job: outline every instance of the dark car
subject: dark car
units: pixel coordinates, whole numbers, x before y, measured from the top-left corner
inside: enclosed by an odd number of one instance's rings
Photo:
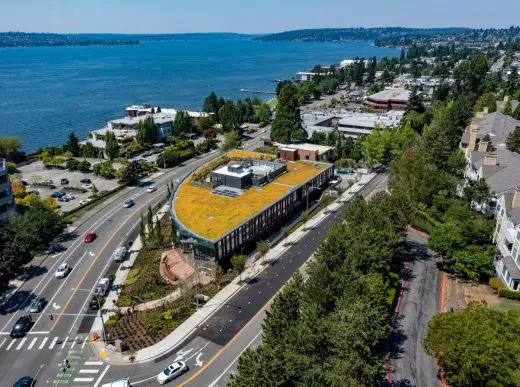
[[[42,311],[45,304],[45,299],[42,297],[37,297],[30,305],[28,311],[31,313],[38,313]]]
[[[10,334],[11,338],[16,338],[23,337],[29,330],[32,324],[32,320],[31,315],[27,314],[22,316],[21,316],[15,324]]]
[[[61,185],[65,185],[69,184],[69,180],[66,178],[62,178],[60,181]]]
[[[92,184],[92,183],[91,179],[85,178],[86,179],[82,179],[81,178],[80,183],[85,184]]]
[[[99,309],[99,305],[98,301],[96,297],[93,297],[90,302],[89,305],[89,309],[92,310],[97,310]]]
[[[59,192],[55,192],[51,194],[51,197],[54,198],[60,198],[66,194],[63,192],[57,191]]]
[[[32,387],[34,384],[34,380],[33,378],[28,376],[24,376],[16,382],[13,386],[14,387]]]

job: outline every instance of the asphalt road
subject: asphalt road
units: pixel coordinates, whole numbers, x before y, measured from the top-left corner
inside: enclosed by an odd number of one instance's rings
[[[350,203],[345,203],[342,207],[330,214],[302,238],[288,248],[274,264],[268,266],[225,303],[179,346],[166,355],[151,362],[121,366],[110,365],[103,368],[104,374],[97,381],[106,383],[116,378],[129,377],[133,385],[140,386],[158,385],[155,378],[166,366],[177,360],[184,360],[189,367],[189,371],[174,382],[184,386],[226,386],[230,373],[235,370],[238,357],[247,347],[257,345],[261,340],[261,323],[264,311],[273,297],[287,281],[308,259],[312,255],[335,221],[342,218],[344,210]],[[381,184],[385,177],[379,175],[369,184],[362,189],[361,193],[365,196]],[[92,360],[98,358],[95,353],[90,355]]]
[[[185,165],[168,170],[154,180],[158,188],[155,193],[147,193],[145,184],[135,187],[129,187],[87,214],[77,223],[78,227],[61,244],[57,252],[37,258],[33,263],[32,274],[0,311],[0,387],[10,386],[21,377],[38,375],[38,385],[93,385],[92,380],[99,377],[100,371],[96,367],[101,366],[97,360],[89,361],[90,354],[85,339],[88,335],[93,318],[77,316],[88,312],[87,305],[91,298],[92,290],[100,278],[105,277],[107,272],[116,268],[111,256],[119,245],[135,238],[141,213],[146,211],[149,205],[155,206],[166,199],[167,183],[182,176],[217,156],[220,152],[215,151],[202,157],[189,161]],[[32,314],[34,323],[26,337],[18,339],[10,339],[9,333],[16,320],[25,313],[32,299],[44,296],[47,302],[42,313]],[[55,279],[54,274],[58,266],[65,261],[73,268],[65,279]],[[262,133],[258,133],[247,141],[246,149],[253,150],[259,146]],[[64,375],[59,371],[59,365],[67,356],[72,365]],[[83,242],[85,235],[94,231],[99,236],[93,243],[87,244]],[[123,208],[123,201],[132,198],[136,205],[130,209]]]
[[[403,296],[401,300],[397,327],[392,338],[391,363],[391,378],[392,386],[406,387],[419,386],[440,386],[440,382],[437,376],[436,359],[425,353],[424,342],[428,323],[434,315],[438,313],[441,288],[441,274],[436,265],[436,259],[434,255],[427,247],[426,240],[415,233],[409,232],[406,243],[406,261],[403,278]]]

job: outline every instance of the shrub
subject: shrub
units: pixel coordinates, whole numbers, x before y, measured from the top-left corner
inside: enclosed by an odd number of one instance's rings
[[[495,293],[499,291],[502,288],[504,288],[504,286],[500,279],[495,277],[489,280],[489,285],[495,292]]]
[[[12,162],[7,162],[6,164],[6,168],[9,174],[11,175],[15,173],[17,169],[16,163]]]
[[[135,268],[131,269],[128,275],[127,279],[125,283],[125,286],[130,286],[135,284],[139,278],[139,275],[140,271],[138,268]]]
[[[79,170],[80,164],[80,162],[79,161],[75,159],[72,159],[68,161],[67,160],[66,167],[69,171],[75,171]]]
[[[106,162],[99,163],[94,165],[93,170],[94,174],[98,175],[107,179],[111,179],[115,178],[116,174],[116,171],[111,161],[104,161]]]
[[[518,291],[513,291],[508,289],[504,287],[498,289],[498,293],[499,297],[503,297],[508,299],[520,301],[520,292]]]
[[[91,163],[86,160],[84,160],[79,163],[79,167],[78,169],[82,172],[89,172],[91,167]]]

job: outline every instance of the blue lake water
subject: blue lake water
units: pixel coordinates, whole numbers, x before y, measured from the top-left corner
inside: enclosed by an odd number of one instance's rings
[[[297,71],[311,68],[316,62],[325,65],[360,56],[399,56],[399,50],[375,47],[366,42],[322,43],[258,42],[244,39],[147,42],[135,46],[41,47],[0,49],[0,109],[2,116],[0,123],[0,135],[16,135],[23,140],[25,150],[32,151],[42,146],[63,144],[69,132],[73,131],[83,140],[89,131],[103,127],[108,120],[123,116],[125,107],[132,104],[148,103],[165,107],[200,110],[204,97],[213,90],[220,96],[235,99],[249,96],[238,91],[242,88],[274,91],[275,85],[271,80],[292,78]]]

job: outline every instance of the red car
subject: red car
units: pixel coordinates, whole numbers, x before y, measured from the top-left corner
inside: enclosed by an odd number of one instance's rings
[[[94,241],[95,238],[96,240],[97,234],[93,232],[88,234],[87,234],[85,238],[84,237],[84,242],[86,243],[90,243]]]

